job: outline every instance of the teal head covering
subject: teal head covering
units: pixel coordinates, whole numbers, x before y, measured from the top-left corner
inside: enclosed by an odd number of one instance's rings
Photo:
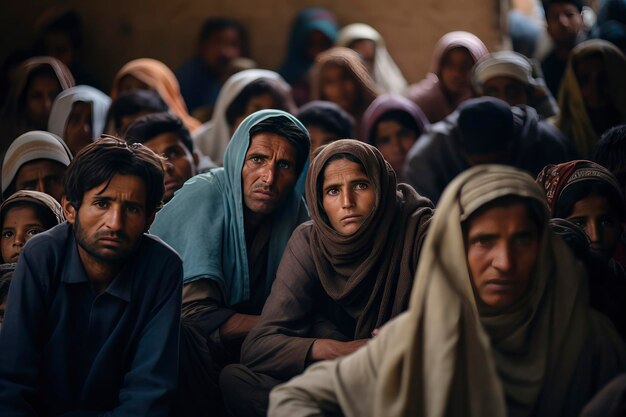
[[[172,246],[182,257],[184,264],[184,282],[189,283],[201,279],[210,279],[218,283],[228,305],[234,305],[250,299],[250,282],[243,213],[242,179],[241,174],[246,153],[250,144],[250,130],[259,123],[273,117],[285,117],[305,133],[306,129],[296,118],[285,112],[271,109],[256,112],[246,118],[236,130],[224,154],[224,166],[196,176],[187,181],[168,204],[158,213],[150,231]],[[309,218],[304,199],[304,183],[308,166],[308,151],[310,144],[307,139],[306,149],[307,158],[293,190],[274,214],[268,252],[267,269],[268,284],[266,290],[268,294],[285,247],[292,232],[298,225]]]

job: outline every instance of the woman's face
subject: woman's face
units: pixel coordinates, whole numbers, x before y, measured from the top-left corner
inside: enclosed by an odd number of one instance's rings
[[[349,47],[358,53],[366,66],[370,74],[373,74],[374,65],[376,49],[376,45],[374,41],[367,39],[360,39],[351,43]]]
[[[73,155],[77,155],[80,150],[89,144],[93,142],[92,125],[92,103],[78,101],[73,104],[72,109],[68,117],[65,128],[64,138]]]
[[[334,43],[323,33],[319,30],[313,30],[309,34],[305,51],[308,58],[312,61],[322,52],[330,48]]]
[[[348,236],[357,232],[370,213],[374,210],[376,203],[376,195],[372,185],[361,164],[345,159],[340,159],[331,162],[327,165],[323,173],[322,204],[331,227],[341,235]]]
[[[608,77],[604,62],[600,55],[592,55],[578,61],[575,66],[575,70],[580,90],[585,106],[589,110],[595,110],[605,108],[609,103],[609,99],[610,95]]]
[[[151,90],[150,86],[132,75],[128,74],[121,78],[118,84],[118,94],[128,91],[139,89],[140,90]]]
[[[234,133],[237,128],[244,119],[251,114],[257,111],[267,109],[277,108],[278,104],[274,98],[270,93],[262,93],[264,94],[256,95],[251,97],[246,104],[245,111],[243,114],[235,118],[233,126],[231,126],[231,134]]]
[[[602,253],[608,257],[612,257],[617,247],[622,231],[622,226],[617,211],[606,197],[594,194],[580,200],[574,204],[572,212],[567,219],[583,229],[591,242],[590,245],[591,249]]]
[[[471,71],[474,64],[474,60],[467,49],[462,47],[458,47],[452,49],[445,53],[441,61],[440,72],[439,77],[446,91],[454,95],[465,95],[471,90]]]
[[[31,80],[25,92],[25,109],[28,122],[37,129],[42,130],[47,130],[48,119],[52,108],[53,103],[56,97],[62,90],[60,83],[54,76],[48,75],[40,75]]]
[[[357,83],[348,71],[342,67],[333,64],[329,64],[322,68],[321,81],[322,98],[335,103],[350,114],[353,111],[357,101],[358,89]]]
[[[402,172],[407,154],[417,139],[417,133],[411,129],[394,120],[382,120],[377,124],[374,141],[375,146],[379,149],[385,160],[389,162],[396,173]]]

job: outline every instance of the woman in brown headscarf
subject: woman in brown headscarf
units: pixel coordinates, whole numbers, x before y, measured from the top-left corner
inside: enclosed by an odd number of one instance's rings
[[[310,363],[348,354],[366,342],[377,328],[406,309],[421,246],[433,211],[431,201],[420,196],[409,186],[397,183],[395,173],[375,147],[358,141],[349,139],[333,142],[322,149],[312,162],[307,178],[306,195],[312,221],[305,223],[294,231],[281,261],[271,293],[265,305],[258,325],[251,331],[242,348],[242,363],[249,367],[236,366],[223,370],[220,388],[235,400],[231,403],[226,399],[227,407],[233,415],[246,415],[245,400],[258,392],[257,403],[266,403],[270,387],[301,373]],[[240,384],[245,379],[264,382],[262,388],[259,383]]]
[[[320,363],[301,376],[274,390],[269,415],[294,417],[341,411],[344,416],[429,417],[441,416],[498,417],[538,416],[543,417],[575,416],[596,391],[626,367],[626,356],[621,341],[606,319],[588,308],[584,272],[565,245],[548,227],[548,215],[542,191],[526,173],[510,167],[494,165],[479,165],[458,176],[444,192],[430,227],[422,252],[408,311],[382,328],[377,337],[354,354],[337,361]],[[478,255],[492,262],[487,270],[476,268]]]
[[[200,122],[188,114],[187,108],[180,91],[180,86],[174,74],[166,65],[159,61],[148,58],[144,58],[131,61],[124,65],[118,72],[113,82],[113,87],[111,93],[111,98],[114,102],[120,93],[134,89],[147,89],[156,91],[169,107],[170,111],[181,119],[189,131],[192,132],[200,126]]]
[[[312,85],[311,92],[312,100],[322,100],[334,102],[355,118],[355,122],[359,125],[364,112],[371,103],[379,94],[378,88],[358,54],[353,50],[342,47],[334,47],[318,55],[312,71]]]
[[[459,104],[471,97],[471,69],[479,59],[488,54],[487,48],[479,38],[468,32],[456,31],[445,34],[437,43],[433,54],[430,73],[421,81],[408,87],[405,95],[418,105],[431,123],[435,123],[443,119],[455,110]]]
[[[615,46],[609,42],[597,39],[584,42],[576,46],[571,52],[561,84],[558,97],[560,112],[556,125],[564,134],[572,139],[579,154],[584,158],[591,158],[596,144],[601,135],[611,127],[626,123],[626,56]]]
[[[62,91],[74,86],[74,78],[69,70],[63,63],[52,57],[35,57],[25,61],[16,72],[17,78],[12,85],[6,102],[2,112],[0,125],[1,129],[0,154],[4,154],[13,139],[30,130],[47,130],[48,120],[55,98]]]

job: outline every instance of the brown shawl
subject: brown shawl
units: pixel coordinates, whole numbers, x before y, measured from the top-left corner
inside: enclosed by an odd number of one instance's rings
[[[324,148],[312,162],[306,184],[306,197],[313,224],[310,241],[310,250],[321,284],[330,297],[345,308],[356,321],[355,338],[371,337],[371,331],[406,309],[420,250],[433,210],[433,204],[406,184],[397,184],[395,172],[375,147],[355,140],[346,139],[334,142]],[[324,169],[329,158],[340,153],[350,154],[361,161],[376,193],[376,206],[355,234],[342,236],[329,225],[323,210],[318,184],[323,181]]]

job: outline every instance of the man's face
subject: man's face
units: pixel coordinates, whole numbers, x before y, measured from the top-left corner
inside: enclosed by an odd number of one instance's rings
[[[485,82],[483,88],[483,95],[498,98],[506,102],[511,106],[526,105],[528,104],[528,98],[526,86],[521,82],[513,78],[505,76],[498,76],[490,79]]]
[[[467,262],[475,295],[488,307],[500,309],[509,307],[516,303],[526,292],[539,255],[540,240],[538,227],[531,217],[525,204],[518,203],[511,205],[491,208],[469,220],[465,238]]]
[[[259,133],[252,137],[248,150],[246,154],[242,171],[242,187],[245,206],[253,213],[263,215],[273,213],[280,205],[292,190],[297,180],[296,164],[297,156],[295,147],[284,137],[271,133]]]
[[[140,241],[142,235],[148,228],[153,217],[148,219],[146,211],[146,189],[144,181],[137,176],[116,174],[109,182],[105,182],[85,192],[82,202],[78,210],[68,201],[64,198],[62,203],[67,221],[74,226],[74,233],[77,241],[79,253],[83,262],[114,265],[124,261],[130,256]]]
[[[357,83],[347,69],[337,65],[331,64],[324,66],[321,72],[321,88],[323,99],[333,102],[338,105],[347,112],[352,112],[355,105],[358,99],[358,88]]]
[[[47,159],[38,159],[23,164],[19,169],[15,177],[15,191],[26,190],[30,190],[42,192],[51,196],[60,202],[64,192],[63,185],[63,176],[66,170],[65,166],[59,162]]]
[[[577,7],[572,4],[564,3],[558,3],[548,6],[547,15],[547,31],[557,46],[574,46],[579,31],[583,28],[583,21],[582,16]]]
[[[360,56],[367,68],[371,75],[373,73],[375,60],[376,46],[375,42],[371,40],[367,39],[361,39],[355,41],[351,43],[350,48],[356,51]]]
[[[175,133],[171,132],[167,132],[158,135],[148,140],[143,144],[157,154],[165,158],[165,170],[164,183],[165,187],[164,202],[169,201],[173,196],[175,192],[183,186],[184,182],[196,174],[197,164],[197,157],[191,154]]]
[[[233,28],[225,28],[214,33],[200,45],[200,54],[203,61],[209,68],[218,73],[221,73],[228,69],[231,62],[235,59],[240,57],[242,52],[241,47],[241,40],[238,31]]]
[[[64,136],[65,140],[73,155],[75,155],[86,146],[93,142],[92,125],[92,103],[78,101],[73,104],[72,109],[67,119]]]

